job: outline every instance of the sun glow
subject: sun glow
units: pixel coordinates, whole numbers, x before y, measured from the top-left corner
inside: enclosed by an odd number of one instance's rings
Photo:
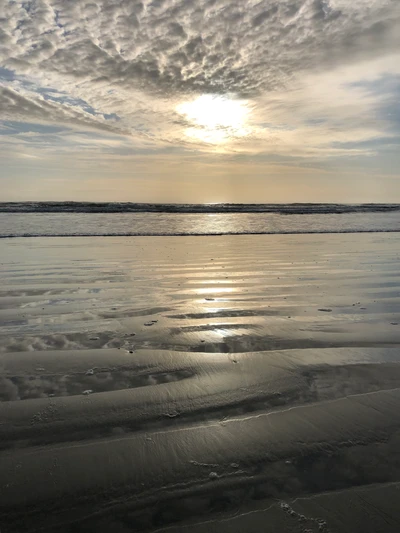
[[[224,96],[208,95],[202,95],[194,100],[180,104],[177,108],[178,113],[184,116],[190,124],[186,131],[186,136],[208,143],[217,144],[226,142],[237,137],[243,137],[249,133],[249,129],[246,125],[246,121],[249,114],[249,110],[247,101],[230,98]]]

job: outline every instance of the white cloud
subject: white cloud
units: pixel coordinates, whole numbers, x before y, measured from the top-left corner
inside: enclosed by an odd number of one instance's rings
[[[138,142],[150,142],[157,146],[175,145],[208,151],[266,153],[323,157],[351,152],[335,147],[336,143],[363,141],[387,135],[387,122],[379,115],[380,95],[369,95],[350,84],[361,79],[374,79],[397,70],[394,61],[400,62],[400,12],[400,3],[395,0],[240,0],[105,0],[93,3],[82,0],[67,2],[60,0],[33,0],[21,2],[3,2],[0,7],[0,64],[16,73],[17,80],[4,82],[0,94],[1,119],[43,123],[52,123],[130,136]],[[205,94],[230,95],[247,100],[250,112],[236,132],[205,124],[179,111],[179,106]]]

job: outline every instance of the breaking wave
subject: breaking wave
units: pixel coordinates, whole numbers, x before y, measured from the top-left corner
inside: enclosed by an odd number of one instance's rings
[[[49,213],[139,213],[143,212],[166,213],[275,213],[288,215],[293,214],[335,214],[352,213],[387,212],[400,211],[400,204],[317,204],[305,203],[283,204],[231,204],[227,203],[209,204],[165,204],[118,202],[97,203],[93,202],[9,202],[0,204],[0,212],[17,213],[32,213],[36,212]]]

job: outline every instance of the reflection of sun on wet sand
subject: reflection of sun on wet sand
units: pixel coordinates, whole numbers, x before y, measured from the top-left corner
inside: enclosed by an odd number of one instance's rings
[[[221,532],[397,532],[400,516],[397,503],[400,486],[400,299],[397,252],[400,239],[396,234],[328,235],[265,236],[66,239],[38,239],[0,242],[0,252],[5,261],[0,300],[0,368],[0,456],[1,526],[5,531],[92,532],[170,531]]]

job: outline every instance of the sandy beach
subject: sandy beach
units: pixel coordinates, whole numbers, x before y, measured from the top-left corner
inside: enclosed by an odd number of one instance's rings
[[[365,234],[168,237],[19,238],[1,240],[0,337],[0,526],[2,533],[49,532],[95,532],[170,531],[264,533],[337,533],[398,532],[400,528],[400,284],[400,234]]]
[[[4,0],[0,8],[0,533],[400,533],[400,0],[95,0]]]

